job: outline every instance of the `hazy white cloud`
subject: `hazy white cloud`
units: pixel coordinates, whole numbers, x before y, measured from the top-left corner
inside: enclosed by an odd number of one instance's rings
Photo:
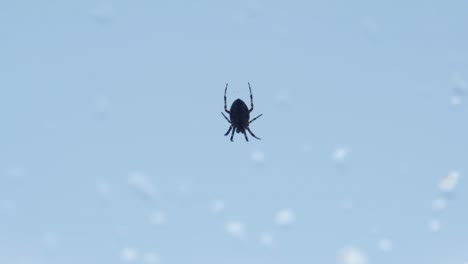
[[[290,225],[294,223],[296,219],[295,213],[290,209],[282,209],[278,211],[275,216],[275,223],[278,225],[282,226],[286,226]]]
[[[345,247],[339,251],[338,256],[339,264],[367,264],[368,262],[367,257],[364,252],[363,253],[360,249],[353,247]]]

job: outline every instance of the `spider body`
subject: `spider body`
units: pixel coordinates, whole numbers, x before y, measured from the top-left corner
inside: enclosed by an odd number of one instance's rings
[[[232,130],[232,132],[230,140],[233,142],[234,132],[244,134],[246,141],[249,141],[247,135],[246,130],[255,138],[260,140],[260,138],[256,137],[250,129],[249,124],[264,114],[261,114],[250,121],[250,113],[253,109],[253,99],[250,84],[249,82],[249,87],[251,103],[251,108],[249,109],[245,103],[245,102],[240,99],[236,99],[232,104],[230,110],[227,109],[226,95],[228,84],[226,84],[224,98],[224,104],[225,110],[229,115],[229,119],[221,112],[225,118],[230,124],[229,130],[225,134],[226,137]]]

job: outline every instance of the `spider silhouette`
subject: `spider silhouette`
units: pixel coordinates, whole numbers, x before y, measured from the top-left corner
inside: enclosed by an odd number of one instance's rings
[[[261,114],[251,120],[250,120],[250,112],[252,112],[254,107],[253,102],[253,98],[250,83],[248,83],[250,93],[251,107],[249,110],[247,106],[241,99],[236,99],[232,104],[230,110],[227,109],[226,96],[227,89],[229,84],[226,84],[224,95],[224,104],[225,112],[229,114],[230,118],[226,117],[226,115],[222,112],[221,112],[224,117],[230,124],[229,130],[225,134],[226,137],[232,130],[232,132],[230,139],[233,142],[234,132],[239,133],[243,133],[245,137],[246,141],[249,141],[246,133],[246,129],[255,139],[262,140],[253,134],[248,125],[264,114]]]

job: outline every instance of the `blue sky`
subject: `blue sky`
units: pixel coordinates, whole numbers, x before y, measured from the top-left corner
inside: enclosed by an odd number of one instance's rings
[[[465,102],[468,85],[468,3],[464,1],[268,1],[260,0],[230,1],[123,1],[119,0],[49,1],[21,1],[0,2],[0,209],[0,263],[226,263],[330,263],[351,264],[390,263],[465,264],[468,260],[468,202],[466,177],[468,150],[468,109]],[[248,81],[252,86],[255,105],[253,115],[265,114],[251,125],[252,131],[263,140],[247,142],[237,133],[234,142],[223,136],[229,126],[222,116],[224,86],[229,81],[228,104],[239,98],[248,102]]]

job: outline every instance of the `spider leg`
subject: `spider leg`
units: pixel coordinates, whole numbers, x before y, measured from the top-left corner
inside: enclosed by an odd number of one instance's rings
[[[235,129],[232,129],[232,132],[230,140],[233,142],[233,140]]]
[[[249,123],[251,123],[264,114],[260,114],[260,115],[256,117],[249,121]]]
[[[230,123],[232,122],[227,118],[223,112],[221,112],[225,119]]]
[[[224,135],[225,136],[226,136],[231,132],[232,126],[230,126],[228,130]]]
[[[248,84],[250,93],[251,107],[251,109],[249,109],[249,113],[253,111],[254,107],[253,102],[253,98],[251,88],[249,81]]]
[[[227,102],[226,95],[227,90],[228,86],[228,83],[226,83],[224,95],[224,107],[226,112],[229,113],[231,112],[227,109],[227,104],[226,100]]]
[[[248,134],[244,131],[243,133],[247,142],[249,141],[247,135]]]
[[[262,140],[256,136],[255,135],[250,129],[250,128],[247,127],[248,132],[255,138],[259,140]]]

